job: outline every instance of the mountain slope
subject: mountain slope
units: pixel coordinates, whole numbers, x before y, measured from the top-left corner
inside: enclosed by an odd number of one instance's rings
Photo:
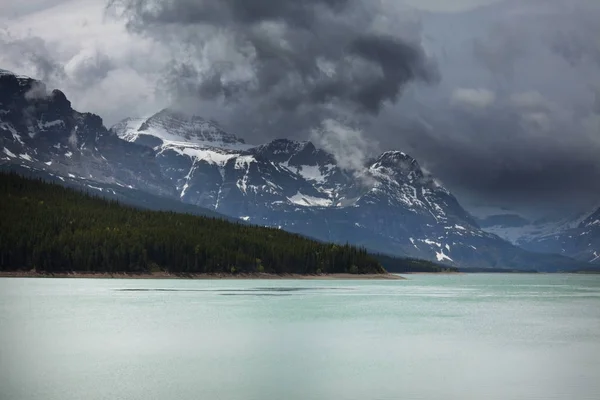
[[[185,203],[174,197],[167,197],[152,194],[148,192],[128,187],[124,187],[116,184],[105,184],[78,177],[61,176],[44,170],[30,167],[11,164],[4,164],[0,163],[0,173],[16,173],[23,177],[34,179],[40,179],[49,183],[59,184],[65,187],[74,189],[110,200],[117,201],[122,204],[140,209],[156,211],[168,211],[212,218],[217,218],[233,222],[240,223],[239,219],[227,216],[208,209]]]

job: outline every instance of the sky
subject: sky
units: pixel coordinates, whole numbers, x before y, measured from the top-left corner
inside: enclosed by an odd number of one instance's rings
[[[593,0],[371,0],[277,0],[33,0],[24,1],[0,0],[0,67],[34,77],[64,91],[77,110],[98,113],[108,127],[126,117],[150,115],[168,105],[209,118],[252,144],[282,137],[312,141],[332,152],[344,165],[358,165],[379,152],[396,148],[412,155],[458,197],[462,204],[473,211],[483,206],[501,207],[535,217],[590,209],[600,203],[600,23],[600,2]]]

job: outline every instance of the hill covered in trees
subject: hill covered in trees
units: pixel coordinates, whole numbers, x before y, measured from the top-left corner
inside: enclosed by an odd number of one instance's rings
[[[384,267],[388,272],[393,273],[442,273],[459,272],[459,268],[445,265],[426,260],[410,258],[403,258],[393,257],[382,254],[374,254],[373,257],[377,259]]]
[[[23,177],[13,173],[0,173],[0,270],[32,270],[47,273],[82,272],[107,273],[147,273],[155,271],[164,271],[177,274],[208,273],[245,273],[260,272],[282,274],[350,273],[355,274],[386,273],[381,264],[364,249],[346,245],[335,245],[322,243],[276,229],[231,223],[220,219],[183,214],[142,210],[42,181]]]

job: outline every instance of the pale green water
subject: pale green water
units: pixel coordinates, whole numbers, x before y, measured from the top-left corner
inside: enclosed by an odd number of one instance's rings
[[[159,399],[253,400],[368,399],[388,400],[397,399],[600,399],[600,276],[546,275],[463,275],[459,276],[413,276],[407,281],[233,281],[0,279],[0,399],[72,400]],[[173,291],[123,291],[117,289],[169,289]]]

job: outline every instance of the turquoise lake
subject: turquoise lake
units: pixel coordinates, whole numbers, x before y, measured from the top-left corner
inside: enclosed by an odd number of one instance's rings
[[[229,280],[113,280],[91,279],[0,279],[0,400],[108,400],[123,399],[291,400],[494,399],[553,399],[600,400],[600,276],[568,275],[466,275],[412,275],[403,281]]]

